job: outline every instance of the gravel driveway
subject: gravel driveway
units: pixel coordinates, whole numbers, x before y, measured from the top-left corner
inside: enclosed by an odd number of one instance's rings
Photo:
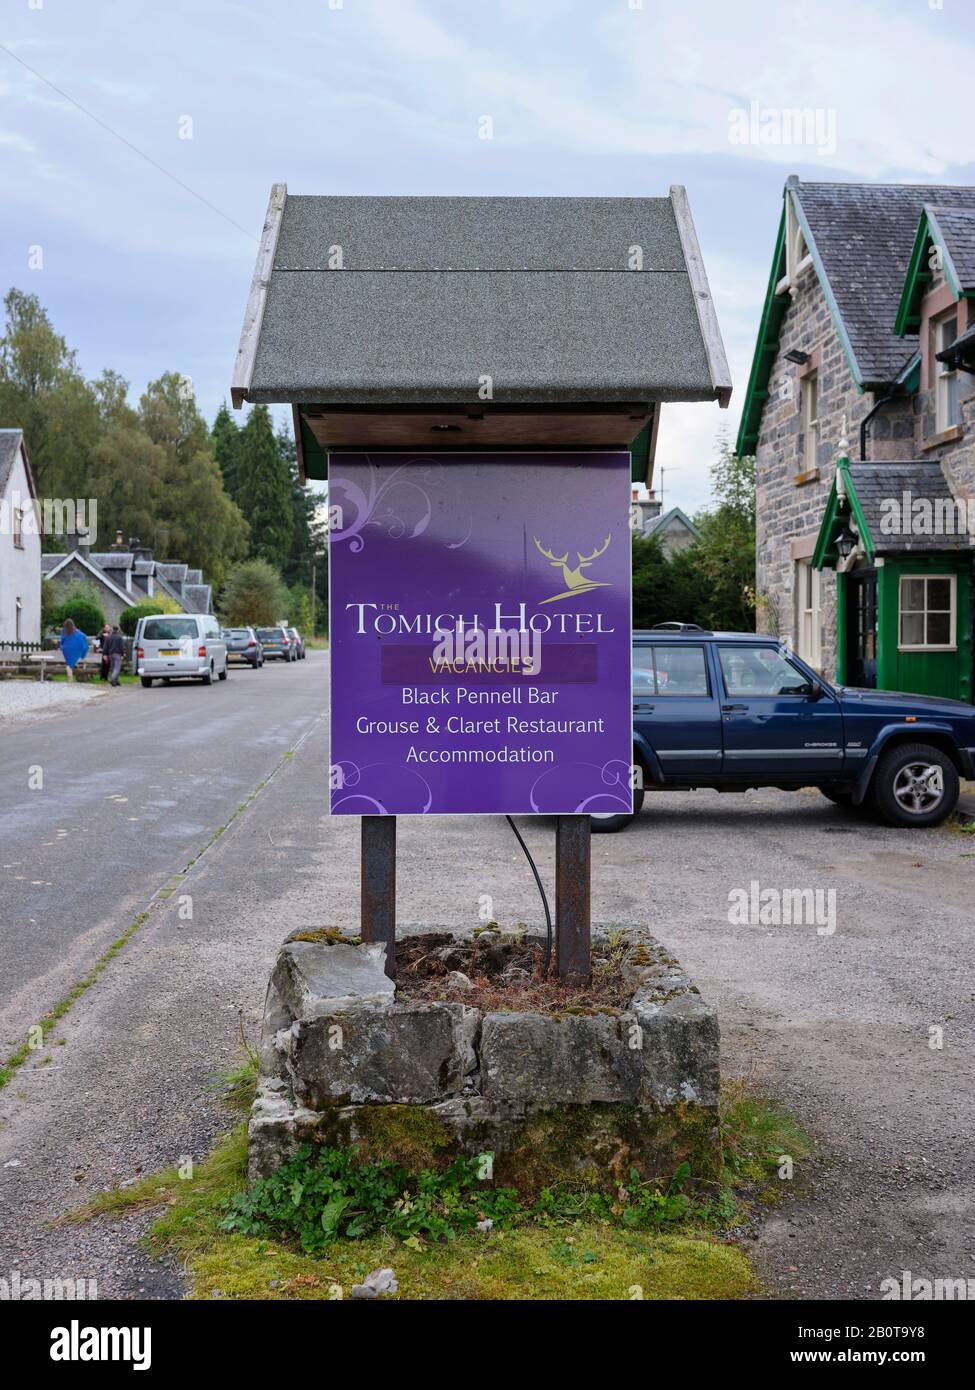
[[[801,1165],[752,1247],[761,1274],[774,1298],[875,1298],[885,1277],[975,1277],[971,1137],[975,1129],[975,915],[975,838],[951,830],[896,832],[844,813],[817,794],[768,791],[733,797],[704,792],[653,795],[636,826],[593,840],[593,910],[596,920],[638,922],[671,948],[720,1011],[724,1073],[748,1078],[787,1102],[818,1142],[815,1158]],[[213,1088],[215,1076],[235,1062],[239,1012],[254,1037],[275,949],[290,930],[357,923],[359,823],[323,814],[327,754],[320,676],[307,662],[308,736],[251,804],[193,867],[180,894],[158,904],[138,934],[58,1026],[65,1043],[31,1060],[0,1095],[0,1268],[28,1276],[97,1277],[103,1296],[173,1296],[180,1279],[142,1256],[136,1242],[147,1218],[50,1229],[46,1223],[95,1191],[190,1156],[201,1158],[227,1120]],[[486,894],[491,914],[504,924],[541,920],[535,887],[517,844],[501,818],[401,818],[398,836],[399,922],[471,926]],[[750,891],[758,887],[833,892],[832,922],[789,925],[732,920],[730,894]],[[542,818],[519,822],[549,885],[553,867],[553,823]],[[178,916],[182,892],[193,895],[193,920]]]
[[[108,692],[88,684],[19,679],[0,680],[0,722],[10,722],[54,709],[62,709],[83,704],[88,701],[102,697]]]

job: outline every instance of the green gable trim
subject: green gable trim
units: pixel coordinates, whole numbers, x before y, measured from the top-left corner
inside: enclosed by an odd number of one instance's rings
[[[786,211],[784,201],[769,282],[736,445],[738,455],[752,455],[757,447],[764,404],[769,394],[768,387],[773,364],[779,347],[778,331],[791,298],[787,292],[776,295],[776,286],[786,272]],[[841,314],[800,200],[787,184],[784,197],[790,199],[822,292],[828,306],[832,322],[858,391],[864,392],[862,376]]]
[[[934,209],[924,206],[919,223],[895,323],[895,335],[902,336],[918,333],[921,320],[921,303],[934,277],[930,268],[930,251],[932,246],[938,248],[946,281],[955,299],[975,297],[975,288],[962,286]]]
[[[768,385],[774,360],[779,347],[778,336],[779,327],[789,302],[788,294],[776,295],[776,285],[785,273],[785,209],[783,205],[769,280],[736,445],[736,452],[740,456],[753,454],[757,445],[764,403],[768,396]]]
[[[635,483],[648,483],[649,461],[652,427],[652,421],[648,421],[630,445],[631,465],[631,481]]]
[[[821,523],[812,559],[813,566],[820,571],[827,565],[834,568],[839,557],[835,545],[836,537],[852,519],[860,544],[869,564],[873,562],[875,555],[875,546],[849,472],[849,460],[845,455],[837,460],[835,474]],[[841,497],[838,485],[841,475],[844,485],[845,499]]]

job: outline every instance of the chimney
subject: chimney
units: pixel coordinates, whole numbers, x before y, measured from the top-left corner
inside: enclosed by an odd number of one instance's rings
[[[112,552],[120,552],[125,550],[125,546],[122,532],[119,528],[116,532],[115,542],[111,548]]]
[[[128,543],[128,547],[136,561],[151,561],[153,557],[153,553],[151,548],[143,545],[138,537],[130,537]]]
[[[90,532],[88,528],[83,526],[78,526],[76,530],[75,551],[85,559],[89,558],[90,552]]]

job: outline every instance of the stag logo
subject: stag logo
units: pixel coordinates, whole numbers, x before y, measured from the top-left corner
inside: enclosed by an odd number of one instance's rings
[[[569,551],[559,557],[543,547],[537,537],[533,537],[534,543],[540,554],[544,556],[552,566],[562,571],[563,580],[566,586],[565,590],[541,601],[543,603],[549,603],[587,592],[597,587],[605,587],[610,582],[592,580],[582,573],[607,550],[611,541],[611,532],[602,544],[586,557],[576,551],[578,564],[575,568],[570,567],[568,561]]]

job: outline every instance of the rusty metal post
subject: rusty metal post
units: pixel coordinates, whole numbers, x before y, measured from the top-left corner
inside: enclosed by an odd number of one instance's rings
[[[591,977],[591,952],[590,939],[591,917],[591,827],[588,815],[559,815],[556,826],[556,970],[559,978],[586,981]]]
[[[386,974],[395,978],[396,817],[363,815],[361,819],[361,888],[360,933],[363,942],[386,942]]]

